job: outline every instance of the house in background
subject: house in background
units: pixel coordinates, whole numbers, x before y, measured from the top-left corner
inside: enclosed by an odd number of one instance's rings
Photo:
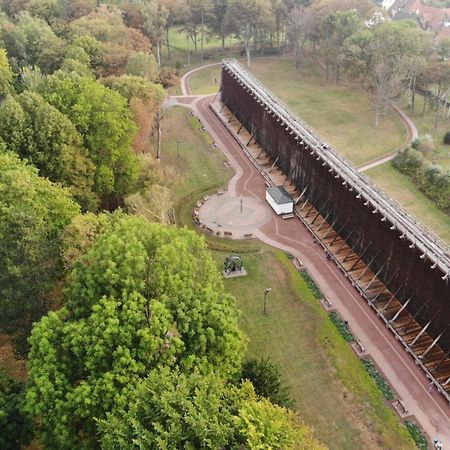
[[[450,37],[450,8],[439,8],[425,4],[420,0],[383,0],[383,6],[388,8],[391,19],[394,20],[402,20],[409,19],[416,20],[424,30],[434,33],[436,41],[441,41],[442,39]]]

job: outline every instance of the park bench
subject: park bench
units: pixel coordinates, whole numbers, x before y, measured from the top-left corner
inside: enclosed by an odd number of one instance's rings
[[[224,231],[224,235],[227,236],[232,236],[232,232],[226,231]]]

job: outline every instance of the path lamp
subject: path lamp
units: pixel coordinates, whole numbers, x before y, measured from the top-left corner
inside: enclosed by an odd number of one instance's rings
[[[265,315],[267,313],[266,309],[267,301],[267,297],[269,293],[273,289],[269,288],[266,288],[264,294],[264,308],[263,310]]]
[[[177,147],[177,159],[179,159],[179,146],[180,142],[178,139],[176,143]]]

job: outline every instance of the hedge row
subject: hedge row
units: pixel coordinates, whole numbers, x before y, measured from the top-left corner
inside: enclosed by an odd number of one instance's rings
[[[329,315],[330,319],[336,327],[337,328],[339,332],[347,342],[351,342],[355,341],[355,339],[351,332],[349,331],[348,327],[344,321],[340,318],[336,312],[333,311],[329,313]]]
[[[395,399],[394,393],[389,385],[386,381],[380,374],[375,366],[370,360],[363,358],[362,362],[365,368],[369,375],[373,378],[381,392],[382,392],[385,398],[390,401]]]
[[[303,269],[298,272],[303,279],[304,280],[316,299],[320,299],[324,298],[322,293],[310,275],[306,270]]]
[[[404,424],[417,446],[420,450],[428,450],[429,448],[427,441],[427,440],[418,426],[413,422],[409,421],[405,421],[405,423]]]
[[[400,153],[396,157],[392,162],[393,166],[403,173],[412,177],[420,190],[424,192],[439,208],[450,214],[450,170],[436,164],[427,162],[420,151],[411,148]]]

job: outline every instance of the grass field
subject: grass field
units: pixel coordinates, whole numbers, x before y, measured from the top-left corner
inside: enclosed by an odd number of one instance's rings
[[[406,138],[406,129],[394,112],[382,118],[379,125],[375,128],[371,102],[368,94],[357,86],[342,82],[338,84],[326,81],[323,71],[316,64],[308,64],[297,74],[291,58],[275,58],[254,58],[249,69],[294,112],[313,128],[326,140],[357,166],[369,161],[402,145]],[[217,85],[213,79],[220,79],[220,67],[197,72],[191,79],[191,88],[198,93],[217,92]]]
[[[414,183],[413,179],[401,173],[388,162],[384,164],[369,170],[366,173],[380,188],[403,205],[425,225],[431,229],[445,241],[450,244],[450,216],[441,210],[418,189]]]
[[[359,361],[339,334],[292,265],[284,254],[256,241],[244,242],[222,240],[207,236],[207,241],[218,267],[222,267],[224,258],[232,252],[242,253],[248,277],[225,281],[226,289],[236,296],[241,313],[240,325],[248,337],[248,356],[269,356],[278,363],[287,382],[291,387],[297,410],[306,422],[314,427],[316,436],[333,449],[369,448],[374,449],[410,449],[414,448],[408,436],[393,412],[385,406],[383,397],[365,371]],[[200,197],[224,184],[233,173],[224,167],[223,158],[217,150],[209,150],[204,134],[199,132],[196,121],[185,110],[175,109],[169,112],[166,117],[162,163],[178,164],[185,175],[186,181],[176,194],[178,217],[181,224],[192,226],[191,215],[192,207]],[[268,315],[262,313],[264,287],[272,287],[268,302]],[[180,158],[176,158],[176,141],[182,136],[183,146]]]

